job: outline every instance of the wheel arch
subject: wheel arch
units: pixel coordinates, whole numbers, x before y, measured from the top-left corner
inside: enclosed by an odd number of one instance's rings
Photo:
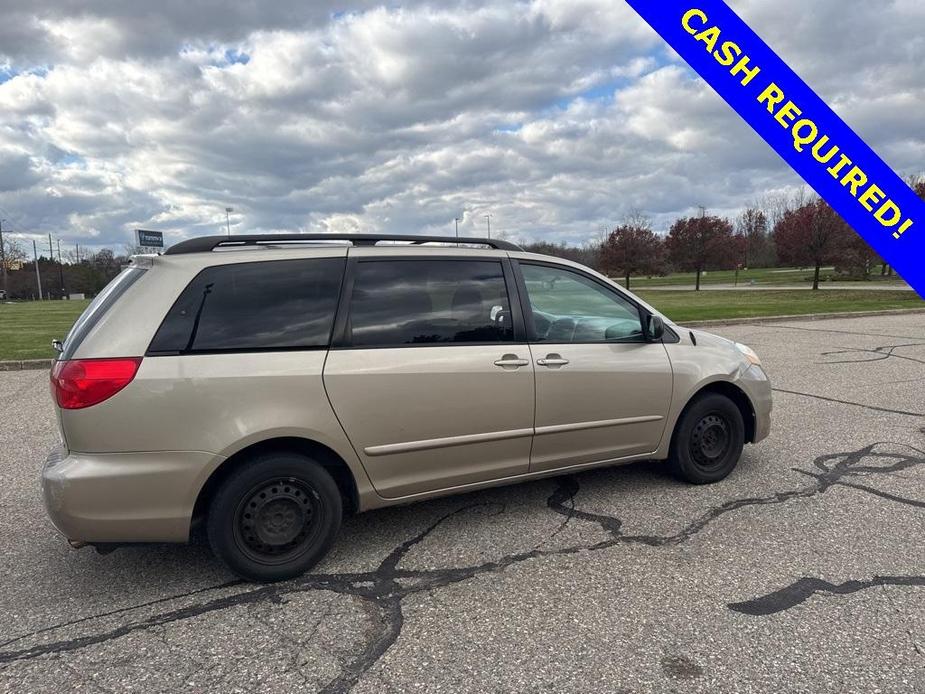
[[[726,397],[734,403],[741,413],[745,427],[745,443],[754,443],[756,432],[756,412],[753,404],[745,391],[734,383],[727,381],[713,381],[702,386],[690,396],[675,421],[671,437],[672,444],[679,425],[684,415],[698,398],[707,393],[714,393]]]
[[[356,513],[360,507],[358,486],[352,471],[346,461],[331,448],[315,440],[292,436],[280,436],[259,441],[251,444],[231,455],[212,471],[200,489],[195,502],[192,517],[193,522],[205,517],[210,501],[221,484],[233,472],[245,464],[255,455],[273,452],[299,453],[316,461],[332,476],[342,496],[345,513]]]

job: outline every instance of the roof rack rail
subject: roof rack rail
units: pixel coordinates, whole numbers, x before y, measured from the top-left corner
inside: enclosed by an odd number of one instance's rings
[[[413,245],[419,245],[430,243],[481,245],[500,250],[522,251],[522,248],[508,241],[474,237],[449,237],[405,235],[353,234],[311,233],[307,234],[272,234],[229,236],[208,236],[186,240],[172,246],[165,251],[165,255],[172,255],[205,252],[210,252],[217,248],[233,248],[253,246],[270,246],[283,244],[316,241],[350,242],[355,246],[373,246],[382,241],[404,242]]]

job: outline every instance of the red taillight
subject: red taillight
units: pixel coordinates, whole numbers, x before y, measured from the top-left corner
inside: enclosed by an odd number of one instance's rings
[[[62,409],[81,409],[97,404],[111,397],[132,381],[142,361],[142,357],[134,358],[92,359],[61,361],[55,363],[51,376],[52,389],[57,403]]]

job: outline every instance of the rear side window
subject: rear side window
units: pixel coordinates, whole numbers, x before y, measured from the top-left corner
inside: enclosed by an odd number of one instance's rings
[[[328,346],[345,265],[344,258],[323,258],[231,264],[206,268],[187,286],[164,319],[149,348],[149,354],[172,354],[213,352],[300,349]]]
[[[402,260],[398,261],[370,261],[358,263],[351,299],[347,343],[357,347],[379,347],[426,344],[479,343],[511,342],[514,338],[508,294],[501,263],[488,261],[425,260]]]
[[[131,286],[146,273],[147,269],[136,267],[126,267],[100,292],[84,311],[70,330],[65,340],[63,351],[58,359],[65,360],[71,359],[79,346],[92,329],[106,313]]]

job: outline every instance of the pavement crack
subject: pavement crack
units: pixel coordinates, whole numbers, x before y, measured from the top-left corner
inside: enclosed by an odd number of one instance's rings
[[[401,597],[393,596],[375,601],[368,598],[364,603],[379,614],[373,617],[376,623],[372,630],[372,636],[363,649],[353,660],[344,667],[342,673],[319,690],[325,694],[341,694],[349,691],[378,661],[396,641],[400,635],[404,622],[404,617],[401,604]]]
[[[767,616],[791,609],[801,604],[817,593],[824,593],[842,596],[878,586],[925,586],[925,576],[875,576],[869,580],[850,580],[840,584],[834,584],[818,578],[804,577],[776,591],[750,600],[727,604],[730,610],[752,616]]]
[[[894,335],[886,334],[875,334],[855,331],[837,330],[821,328],[811,328],[796,326],[791,326],[769,323],[751,323],[750,327],[767,327],[816,333],[822,332],[878,338],[888,337],[889,338],[918,340],[925,339],[925,336]]]
[[[895,353],[897,349],[911,347],[924,347],[925,343],[905,343],[907,344],[889,345],[883,345],[871,349],[867,348],[848,348],[836,351],[826,352],[821,353],[823,357],[854,354],[868,355],[868,358],[858,359],[849,359],[821,362],[825,364],[849,364],[874,362],[887,360],[893,358],[909,361],[920,364],[925,365],[925,360],[915,358]]]
[[[845,478],[883,474],[893,474],[925,464],[925,452],[910,446],[903,446],[922,456],[878,452],[877,448],[888,443],[876,443],[854,452],[830,454],[817,457],[813,464],[817,471],[793,470],[816,479],[816,484],[807,487],[775,493],[767,496],[742,498],[731,500],[709,510],[673,535],[625,535],[620,520],[610,516],[577,510],[571,511],[562,504],[566,498],[574,499],[577,490],[566,495],[564,488],[566,483],[561,483],[549,500],[550,508],[559,513],[572,513],[575,517],[597,523],[611,533],[614,542],[642,544],[652,546],[677,545],[687,541],[723,515],[746,507],[785,503],[795,499],[811,497],[825,492],[835,485],[847,486],[903,503],[919,507],[923,502],[898,497],[860,484],[846,481]],[[868,458],[892,461],[892,464],[880,466],[861,464]]]
[[[637,544],[656,548],[684,544],[723,516],[746,508],[783,503],[813,497],[839,485],[882,496],[886,493],[854,482],[850,478],[891,475],[925,464],[925,451],[903,445],[910,453],[881,450],[886,445],[897,447],[901,445],[882,441],[851,452],[822,455],[813,460],[813,470],[794,469],[812,478],[812,483],[800,488],[729,500],[701,514],[675,533],[666,535],[626,534],[620,518],[578,509],[579,479],[574,475],[561,476],[546,502],[549,509],[566,518],[554,535],[576,519],[597,524],[611,536],[594,544],[580,544],[548,549],[537,547],[472,566],[455,566],[433,569],[401,568],[401,563],[411,551],[447,521],[466,513],[504,514],[505,506],[496,503],[468,504],[438,518],[420,532],[396,546],[373,571],[309,575],[287,582],[260,586],[127,622],[111,629],[14,650],[0,648],[0,665],[73,651],[116,639],[137,631],[156,630],[166,625],[219,611],[260,602],[282,602],[286,596],[313,591],[328,591],[356,598],[373,619],[364,646],[341,667],[341,673],[320,689],[330,694],[348,691],[383,658],[400,636],[404,623],[402,601],[407,597],[501,571],[516,564],[540,558],[566,556],[609,549],[624,544]],[[801,596],[811,585],[812,591],[849,592],[856,582],[835,586],[818,581],[781,594]],[[240,580],[219,586],[98,615],[103,618],[205,591],[242,585]],[[89,617],[31,632],[32,637],[89,621]],[[888,577],[883,580],[912,581],[914,586],[925,577]],[[921,502],[893,496],[891,500],[918,506]],[[27,637],[22,636],[2,644],[6,647]]]
[[[246,584],[244,580],[237,579],[219,585],[206,587],[157,599],[147,602],[89,616],[57,624],[46,628],[35,630],[0,643],[0,649],[4,648],[17,642],[51,631],[74,626],[81,623],[104,618],[189,597],[208,592],[226,589]]]
[[[575,498],[579,490],[578,480],[572,474],[559,478],[557,487],[547,501],[547,506],[555,512],[566,516],[566,524],[575,518],[600,525],[601,528],[615,536],[621,536],[622,521],[617,518],[601,514],[597,514],[577,509],[575,503]],[[564,506],[566,501],[570,503],[568,507]]]
[[[567,475],[559,478],[559,483],[553,493],[547,500],[547,506],[554,511],[564,515],[564,519],[554,531],[533,548],[538,549],[549,543],[567,528],[576,515],[575,496],[579,489],[579,484],[573,475]],[[567,509],[562,508],[565,503],[569,504]]]
[[[855,483],[845,482],[839,482],[841,485],[869,493],[891,501],[920,508],[925,508],[925,502],[894,495],[868,486]]]
[[[810,393],[795,391],[779,388],[771,388],[775,392],[782,393],[804,397],[812,398],[824,401],[859,407],[874,411],[913,417],[925,418],[925,413],[920,413],[881,407],[828,397]]]

